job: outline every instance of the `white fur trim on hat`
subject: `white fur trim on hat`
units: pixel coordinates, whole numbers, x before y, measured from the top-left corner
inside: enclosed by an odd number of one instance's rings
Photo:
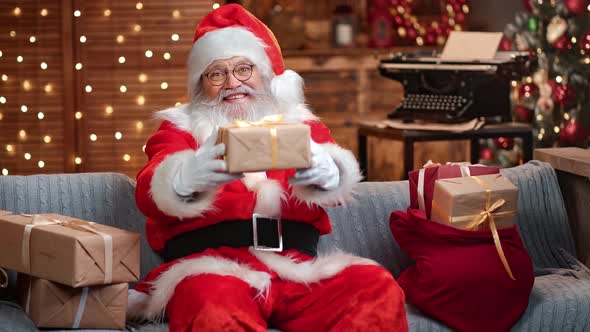
[[[275,76],[271,63],[264,48],[268,47],[263,40],[255,36],[251,31],[241,27],[229,27],[210,31],[199,38],[192,46],[188,62],[188,71],[189,97],[194,97],[198,92],[201,75],[212,62],[219,59],[226,59],[238,56],[242,56],[253,62],[259,69],[262,75],[271,81],[271,91],[277,100],[288,105],[304,103],[303,84],[302,76],[291,70],[286,70],[281,74]]]
[[[354,187],[362,178],[358,163],[351,151],[342,148],[335,144],[328,143],[321,145],[333,159],[340,172],[340,181],[338,187],[333,190],[325,190],[319,189],[313,186],[293,186],[292,194],[298,199],[308,204],[316,204],[323,207],[329,207],[344,203],[352,197],[352,192]]]
[[[208,32],[198,39],[193,45],[190,52],[188,63],[188,71],[189,95],[191,98],[195,96],[198,90],[199,82],[201,76],[206,68],[214,61],[220,59],[226,59],[238,56],[242,56],[248,59],[254,63],[265,77],[272,79],[273,76],[271,63],[265,51],[267,45],[250,31],[244,28],[238,27],[228,27]]]
[[[304,103],[304,95],[303,91],[304,84],[303,79],[297,72],[290,70],[286,70],[283,74],[274,77],[271,82],[271,90],[276,99],[283,103],[288,104],[286,105],[300,104]]]

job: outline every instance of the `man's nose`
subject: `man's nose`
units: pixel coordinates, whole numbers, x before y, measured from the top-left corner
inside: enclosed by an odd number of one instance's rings
[[[226,88],[231,89],[241,86],[242,82],[237,79],[230,71],[227,75],[227,79],[225,83]]]

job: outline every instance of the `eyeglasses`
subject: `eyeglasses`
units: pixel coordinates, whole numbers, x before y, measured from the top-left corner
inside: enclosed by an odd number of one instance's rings
[[[247,81],[252,76],[254,64],[239,64],[231,71],[234,77],[241,82]],[[213,86],[221,86],[226,82],[228,74],[228,70],[223,70],[215,69],[203,75],[208,78],[208,79]]]

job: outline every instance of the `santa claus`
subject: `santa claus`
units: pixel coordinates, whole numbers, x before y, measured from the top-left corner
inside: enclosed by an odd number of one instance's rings
[[[129,293],[129,316],[155,321],[168,319],[170,331],[266,331],[269,326],[286,331],[407,331],[403,293],[389,272],[373,261],[339,252],[317,256],[318,237],[331,231],[330,221],[323,207],[344,203],[349,197],[354,185],[361,178],[358,165],[352,153],[336,145],[327,128],[304,105],[302,78],[296,73],[285,69],[280,48],[272,33],[265,25],[239,5],[221,6],[205,17],[197,27],[188,63],[188,87],[191,103],[158,112],[163,123],[147,142],[145,151],[149,160],[137,176],[136,200],[140,209],[147,217],[146,231],[149,243],[167,262],[153,270]],[[305,123],[311,127],[312,168],[297,170],[280,170],[242,174],[228,174],[223,156],[225,148],[223,144],[216,144],[217,127],[232,124],[236,119],[257,120],[271,114],[282,114],[286,122]]]

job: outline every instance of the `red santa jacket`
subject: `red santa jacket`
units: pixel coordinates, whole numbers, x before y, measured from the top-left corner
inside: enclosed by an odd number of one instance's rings
[[[329,219],[323,207],[341,203],[350,197],[353,185],[360,180],[360,172],[355,158],[350,151],[341,148],[335,144],[327,127],[316,118],[308,116],[301,121],[310,126],[312,139],[323,146],[333,158],[340,171],[340,180],[339,187],[330,191],[325,191],[309,186],[292,186],[287,182],[296,170],[281,170],[262,173],[248,173],[243,179],[232,182],[201,194],[193,202],[185,202],[178,197],[172,187],[172,180],[181,162],[199,148],[198,137],[203,133],[192,133],[189,128],[195,128],[182,123],[176,116],[163,121],[159,129],[148,140],[145,151],[149,160],[137,175],[136,201],[139,208],[147,217],[146,231],[148,242],[154,250],[159,251],[163,249],[167,241],[179,234],[227,220],[246,220],[251,218],[253,213],[259,213],[267,215],[280,215],[282,219],[299,221],[311,224],[323,234],[331,232]],[[169,110],[176,114],[188,114],[187,106]]]

